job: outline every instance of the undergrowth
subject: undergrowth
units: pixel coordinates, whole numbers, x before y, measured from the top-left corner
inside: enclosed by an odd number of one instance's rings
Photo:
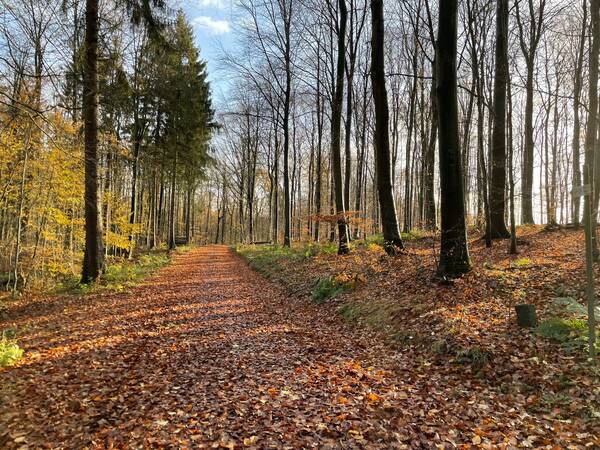
[[[23,350],[19,347],[15,339],[11,337],[6,333],[2,333],[0,340],[0,367],[6,367],[10,366],[14,364],[21,358],[23,354]]]
[[[285,247],[277,244],[265,245],[237,245],[234,250],[243,256],[247,261],[251,267],[265,275],[269,275],[269,271],[277,267],[278,263],[284,260],[291,261],[303,261],[321,255],[327,255],[336,254],[338,250],[338,242],[302,242],[300,243],[295,243],[290,247]],[[384,241],[382,234],[377,234],[366,237],[365,239],[353,241],[349,244],[351,248],[355,247],[376,246],[383,247]],[[402,233],[402,239],[407,242],[419,240],[426,236],[423,232],[416,230],[409,233]]]
[[[365,246],[373,245],[384,246],[384,241],[383,234],[375,234],[366,237],[363,241],[357,241],[357,245],[367,245]],[[401,233],[401,237],[404,242],[410,242],[417,241],[426,237],[425,232],[418,230],[413,230],[406,233]]]
[[[330,277],[318,278],[316,285],[311,294],[312,300],[316,303],[322,303],[330,299],[334,298],[338,295],[352,288],[350,286],[347,282],[341,282],[334,277]]]
[[[269,275],[269,271],[276,268],[279,263],[284,260],[291,261],[302,261],[323,254],[335,254],[337,251],[337,244],[328,242],[326,243],[301,243],[295,244],[291,247],[285,247],[277,244],[269,245],[239,245],[235,247],[236,252],[240,254],[246,259],[250,266],[264,275]]]
[[[129,287],[137,285],[145,278],[159,268],[166,266],[170,261],[169,255],[164,251],[157,251],[146,253],[131,261],[125,260],[119,260],[107,266],[104,272],[96,283],[88,284],[81,284],[79,276],[72,276],[67,278],[56,287],[55,292],[61,294],[85,294],[100,291],[114,291],[119,292]],[[177,252],[185,252],[186,248],[180,248]]]
[[[566,319],[560,318],[551,318],[541,323],[536,329],[536,333],[540,336],[554,341],[560,343],[563,348],[568,352],[581,351],[585,351],[588,345],[587,326],[587,320],[575,318]],[[599,347],[597,341],[595,346]]]

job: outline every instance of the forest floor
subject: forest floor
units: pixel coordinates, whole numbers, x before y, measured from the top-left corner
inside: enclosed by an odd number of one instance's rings
[[[551,264],[563,264],[561,256],[530,262],[535,268],[490,265],[483,270],[474,251],[475,272],[452,286],[433,286],[428,275],[427,257],[417,258],[421,242],[391,261],[369,245],[344,259],[325,254],[294,261],[285,257],[272,267],[282,275],[297,273],[284,287],[257,274],[227,247],[203,247],[175,257],[172,264],[128,292],[61,297],[21,299],[9,304],[0,321],[0,329],[16,328],[25,354],[15,367],[0,369],[0,448],[317,448],[598,448],[600,444],[599,393],[594,370],[580,357],[514,327],[497,292],[511,299],[517,289],[537,304],[529,289],[541,291],[540,298],[548,296],[547,278],[578,284],[580,265],[574,264],[572,273],[558,273]],[[406,321],[392,311],[385,326],[357,326],[352,322],[371,317],[359,303],[371,297],[384,306],[394,295],[400,305],[407,305],[398,291],[410,285],[414,304],[439,305],[436,310],[405,313]],[[354,289],[318,305],[304,295],[314,289],[314,270],[352,281]],[[401,329],[399,322],[406,322],[405,333],[417,328],[446,337],[436,353],[417,335],[388,340],[390,329]],[[514,281],[513,273],[525,271],[532,279],[523,286],[474,288],[480,284],[488,286],[489,271],[507,272],[503,279]],[[567,237],[547,239],[543,245],[562,240],[563,253],[580,251]],[[476,342],[462,352],[467,365],[453,349],[472,338]],[[456,330],[445,330],[452,309]],[[481,309],[496,321],[483,324]],[[530,248],[538,248],[535,234]],[[407,278],[419,272],[417,282]],[[336,311],[351,319],[345,322]]]
[[[342,316],[346,321],[375,331],[404,358],[411,359],[410,380],[417,374],[431,394],[428,404],[419,403],[409,412],[417,417],[410,439],[419,436],[419,430],[434,443],[447,437],[454,443],[484,443],[518,442],[518,447],[559,448],[600,447],[600,372],[587,361],[585,298],[584,240],[582,230],[549,230],[539,226],[519,227],[519,255],[508,255],[508,241],[496,241],[488,250],[479,234],[471,232],[469,241],[473,270],[464,277],[447,285],[434,281],[439,245],[439,235],[411,234],[405,236],[406,251],[393,259],[384,254],[381,236],[354,241],[350,256],[337,257],[335,244],[299,244],[291,249],[269,246],[241,246],[237,249],[259,273],[283,286],[290,297],[314,300],[325,314]],[[520,302],[536,305],[540,326],[532,330],[518,328],[513,307]],[[596,267],[596,282],[600,287],[600,274]]]

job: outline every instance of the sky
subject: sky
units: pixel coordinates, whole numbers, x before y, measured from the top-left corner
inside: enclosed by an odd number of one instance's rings
[[[196,43],[200,49],[202,58],[208,62],[208,69],[213,95],[213,101],[218,104],[222,102],[228,88],[228,84],[223,72],[219,70],[219,61],[223,53],[223,49],[229,50],[233,47],[235,26],[233,0],[180,0],[181,6],[194,28]]]

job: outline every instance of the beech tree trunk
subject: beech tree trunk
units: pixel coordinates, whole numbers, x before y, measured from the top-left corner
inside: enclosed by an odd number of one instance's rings
[[[338,250],[338,254],[345,254],[349,253],[348,230],[347,221],[345,215],[344,190],[341,163],[341,121],[344,93],[345,43],[346,28],[348,11],[346,5],[345,0],[338,0],[339,12],[338,47],[335,89],[332,107],[331,140],[332,170],[334,189],[334,196],[338,228],[339,245]]]
[[[317,54],[317,79],[316,102],[317,112],[316,110],[317,124],[317,143],[316,162],[315,203],[315,213],[317,217],[314,227],[314,239],[317,243],[320,238],[319,234],[320,226],[319,216],[321,215],[322,203],[322,181],[323,177],[322,172],[323,126],[323,108],[321,94],[321,80],[320,51]]]
[[[587,118],[586,134],[585,141],[585,161],[583,174],[584,184],[594,191],[595,185],[595,178],[594,169],[596,156],[595,151],[597,142],[598,122],[597,114],[592,112],[598,112],[598,68],[600,49],[600,0],[592,0],[590,3],[590,13],[592,33],[592,42],[590,50],[589,59],[588,109],[590,112]],[[592,201],[595,197],[595,191],[591,195],[587,195],[584,204],[584,219],[591,220],[593,225],[596,216],[597,202]],[[596,234],[592,228],[592,247],[594,255],[597,256],[598,252]]]
[[[583,0],[583,16],[581,34],[579,44],[574,84],[573,117],[573,139],[572,144],[573,160],[572,165],[573,169],[573,186],[581,186],[581,176],[580,163],[581,131],[580,106],[582,87],[582,78],[584,54],[586,43],[587,19],[587,1]],[[580,223],[580,196],[574,196],[572,206],[572,220],[575,227],[579,227]]]
[[[510,238],[505,222],[506,157],[506,98],[508,75],[508,0],[497,0],[496,29],[495,57],[496,61],[494,87],[492,150],[490,193],[489,197],[490,217],[490,238]]]
[[[98,0],[86,0],[86,6],[85,21],[86,25],[85,36],[85,54],[83,94],[84,139],[85,153],[85,245],[84,258],[82,268],[82,283],[88,283],[95,281],[100,275],[104,267],[104,256],[99,202],[98,163],[98,75],[97,70],[98,48]]]
[[[283,122],[284,144],[284,175],[284,242],[284,247],[291,247],[291,198],[289,168],[289,158],[290,136],[289,127],[290,117],[291,95],[291,37],[290,33],[292,16],[290,5],[290,11],[286,13],[284,20],[285,52],[284,56],[285,70],[285,82]]]
[[[383,0],[371,0],[372,39],[371,44],[371,73],[373,93],[375,108],[375,124],[374,145],[376,164],[376,178],[384,240],[384,247],[387,253],[391,255],[396,254],[397,250],[403,248],[396,212],[391,175],[391,164],[389,134],[389,111],[385,81],[384,28]]]
[[[437,272],[438,277],[445,279],[458,277],[470,270],[471,266],[467,244],[465,220],[465,211],[459,136],[457,93],[457,0],[439,0],[439,17],[436,50],[436,92],[438,108],[441,202],[441,242],[439,262]]]

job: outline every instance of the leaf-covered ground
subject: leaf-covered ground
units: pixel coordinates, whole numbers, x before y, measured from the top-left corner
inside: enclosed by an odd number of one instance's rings
[[[528,381],[545,378],[546,370],[542,357],[531,363],[527,343],[515,342],[515,352],[497,365],[488,364],[481,370],[435,358],[413,346],[389,346],[380,334],[346,323],[330,308],[313,305],[307,300],[291,300],[283,289],[255,273],[226,247],[204,247],[176,257],[172,265],[161,270],[144,284],[128,293],[19,301],[10,306],[0,326],[18,328],[25,356],[16,367],[0,370],[0,448],[290,448],[598,448],[599,420],[581,412],[579,400],[572,412],[570,398],[580,399],[585,392],[590,406],[597,403],[597,392],[589,377],[569,372],[573,379],[559,381],[553,371],[548,383],[556,385],[555,393],[540,404],[541,394]]]

